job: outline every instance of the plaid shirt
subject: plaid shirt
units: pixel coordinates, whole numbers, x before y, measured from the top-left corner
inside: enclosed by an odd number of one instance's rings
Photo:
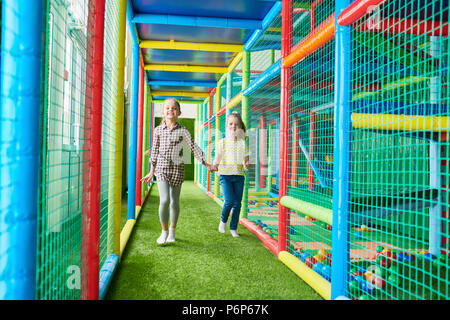
[[[168,181],[170,185],[178,186],[182,184],[184,180],[183,144],[183,141],[187,143],[194,155],[202,164],[206,163],[205,154],[194,141],[187,128],[176,123],[175,127],[171,129],[167,127],[164,121],[159,126],[155,128],[153,139],[153,143],[151,151],[151,163],[155,168],[155,176],[158,181]]]

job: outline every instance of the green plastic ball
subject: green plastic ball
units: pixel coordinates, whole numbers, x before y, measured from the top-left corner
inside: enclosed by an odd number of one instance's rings
[[[353,295],[357,295],[360,289],[358,282],[355,280],[353,280],[349,282],[348,286],[349,292]]]

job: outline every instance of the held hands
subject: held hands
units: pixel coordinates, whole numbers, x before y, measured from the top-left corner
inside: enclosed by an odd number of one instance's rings
[[[249,169],[249,158],[247,157],[245,157],[243,165],[244,170],[248,171]]]
[[[205,163],[205,165],[208,171],[218,171],[218,165],[212,165],[208,163]]]

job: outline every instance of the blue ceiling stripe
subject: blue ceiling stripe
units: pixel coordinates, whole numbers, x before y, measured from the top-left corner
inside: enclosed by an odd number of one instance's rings
[[[162,14],[136,14],[131,22],[136,23],[164,24],[174,25],[212,27],[234,28],[239,29],[262,29],[262,21],[253,19],[241,19],[223,18],[211,17],[189,16]]]

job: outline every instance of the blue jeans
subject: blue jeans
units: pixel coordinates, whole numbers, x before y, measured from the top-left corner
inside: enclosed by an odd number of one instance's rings
[[[243,197],[244,179],[245,179],[243,175],[220,175],[220,181],[222,186],[224,197],[224,203],[222,212],[221,217],[222,222],[226,223],[230,214],[231,210],[233,210],[230,223],[230,230],[236,230],[238,225],[241,207],[242,195]]]

